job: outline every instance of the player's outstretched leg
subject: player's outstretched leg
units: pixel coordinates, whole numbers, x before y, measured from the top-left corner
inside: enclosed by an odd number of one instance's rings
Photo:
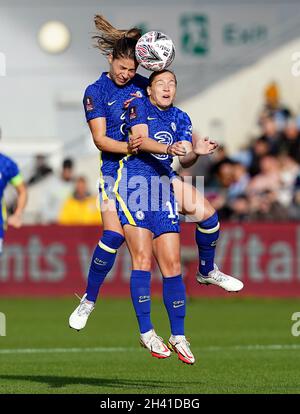
[[[133,270],[131,274],[130,284],[131,296],[139,326],[140,332],[140,345],[149,350],[152,356],[161,359],[169,357],[171,353],[167,346],[164,343],[162,338],[157,335],[153,328],[150,315],[151,309],[150,283],[151,279],[151,272],[140,270]]]
[[[122,245],[124,238],[122,234],[109,230],[104,230],[103,235],[95,250],[92,258],[88,275],[88,282],[86,292],[82,298],[79,305],[70,316],[69,321],[69,325],[70,327],[79,331],[85,327],[88,319],[95,306],[96,301],[98,296],[99,290],[104,281],[104,280],[108,273],[112,268],[114,264],[118,248]]]
[[[234,278],[221,272],[214,263],[216,245],[219,234],[219,227],[218,216],[214,209],[200,191],[185,181],[176,178],[172,182],[176,198],[179,204],[179,209],[184,215],[188,216],[190,220],[196,223],[196,242],[198,246],[199,254],[199,267],[197,275],[197,281],[201,284],[214,284],[228,291],[240,291],[243,287],[243,283],[237,279]]]
[[[177,353],[179,360],[190,365],[194,364],[195,359],[190,349],[190,345],[184,334],[184,323],[186,312],[186,295],[185,286],[181,275],[171,277],[163,277],[163,296],[164,302],[169,318],[171,330],[172,334],[168,342],[169,349]]]
[[[220,271],[214,261],[216,245],[219,235],[220,224],[219,224],[217,212],[215,212],[212,216],[198,224],[196,230],[196,240],[199,251],[199,270],[197,273],[197,281],[201,284],[212,284],[220,287],[229,292],[238,292],[244,287],[243,283],[239,280]]]

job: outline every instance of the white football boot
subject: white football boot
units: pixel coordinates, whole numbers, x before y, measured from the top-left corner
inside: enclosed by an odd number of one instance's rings
[[[195,358],[190,349],[190,343],[189,343],[184,335],[178,335],[176,336],[172,335],[168,341],[168,345],[169,349],[177,353],[178,357],[178,359],[187,364],[192,365],[195,363]]]
[[[158,336],[154,330],[153,328],[152,330],[144,334],[140,334],[140,345],[143,347],[148,349],[152,355],[152,356],[157,358],[162,359],[169,357],[171,354],[170,350],[168,348],[164,343],[162,338]]]
[[[86,298],[87,294],[83,294],[85,295],[81,298],[79,306],[72,313],[69,318],[69,326],[74,329],[78,331],[84,328],[85,327],[89,316],[93,310],[95,306],[96,305],[92,302],[88,302]]]
[[[237,292],[241,290],[244,286],[244,284],[239,280],[238,279],[231,276],[227,275],[219,270],[216,264],[214,264],[214,268],[213,270],[209,272],[208,276],[204,276],[199,273],[201,272],[197,272],[197,276],[196,276],[198,283],[203,284],[212,284],[220,287],[229,292]]]

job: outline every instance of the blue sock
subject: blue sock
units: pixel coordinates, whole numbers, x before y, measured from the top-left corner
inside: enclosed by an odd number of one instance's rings
[[[186,295],[185,286],[181,275],[178,276],[163,278],[163,297],[164,303],[168,313],[172,335],[184,335],[184,324],[186,309]]]
[[[125,238],[120,234],[116,232],[108,230],[105,230],[95,250],[92,258],[88,275],[88,282],[86,291],[87,295],[86,299],[90,301],[96,302],[98,296],[99,290],[106,276],[113,266],[116,258],[117,250],[122,244]]]
[[[207,219],[203,221],[198,223],[196,229],[196,242],[198,246],[199,252],[199,271],[203,276],[207,276],[210,271],[214,269],[214,261],[216,245],[219,235],[219,229],[220,225],[218,219],[218,215],[216,211],[212,216]]]
[[[150,286],[151,280],[151,273],[147,271],[139,270],[132,270],[131,274],[130,285],[131,297],[139,325],[140,333],[145,333],[154,328],[153,327],[150,316],[151,306]]]

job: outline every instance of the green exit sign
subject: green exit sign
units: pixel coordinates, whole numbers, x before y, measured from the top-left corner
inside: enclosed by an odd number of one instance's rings
[[[181,32],[181,44],[183,53],[196,56],[201,56],[206,55],[209,51],[210,34],[209,31],[209,21],[207,15],[193,14],[187,14],[181,16],[180,20]]]

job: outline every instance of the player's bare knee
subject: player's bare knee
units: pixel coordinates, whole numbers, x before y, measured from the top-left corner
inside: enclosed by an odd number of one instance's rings
[[[134,268],[139,270],[150,271],[151,267],[151,257],[143,252],[139,252],[141,253],[135,255],[133,262],[133,264]]]
[[[171,275],[175,276],[179,274],[181,274],[181,266],[180,261],[175,258],[170,257],[170,258],[166,264],[165,262],[165,266],[167,275]]]

